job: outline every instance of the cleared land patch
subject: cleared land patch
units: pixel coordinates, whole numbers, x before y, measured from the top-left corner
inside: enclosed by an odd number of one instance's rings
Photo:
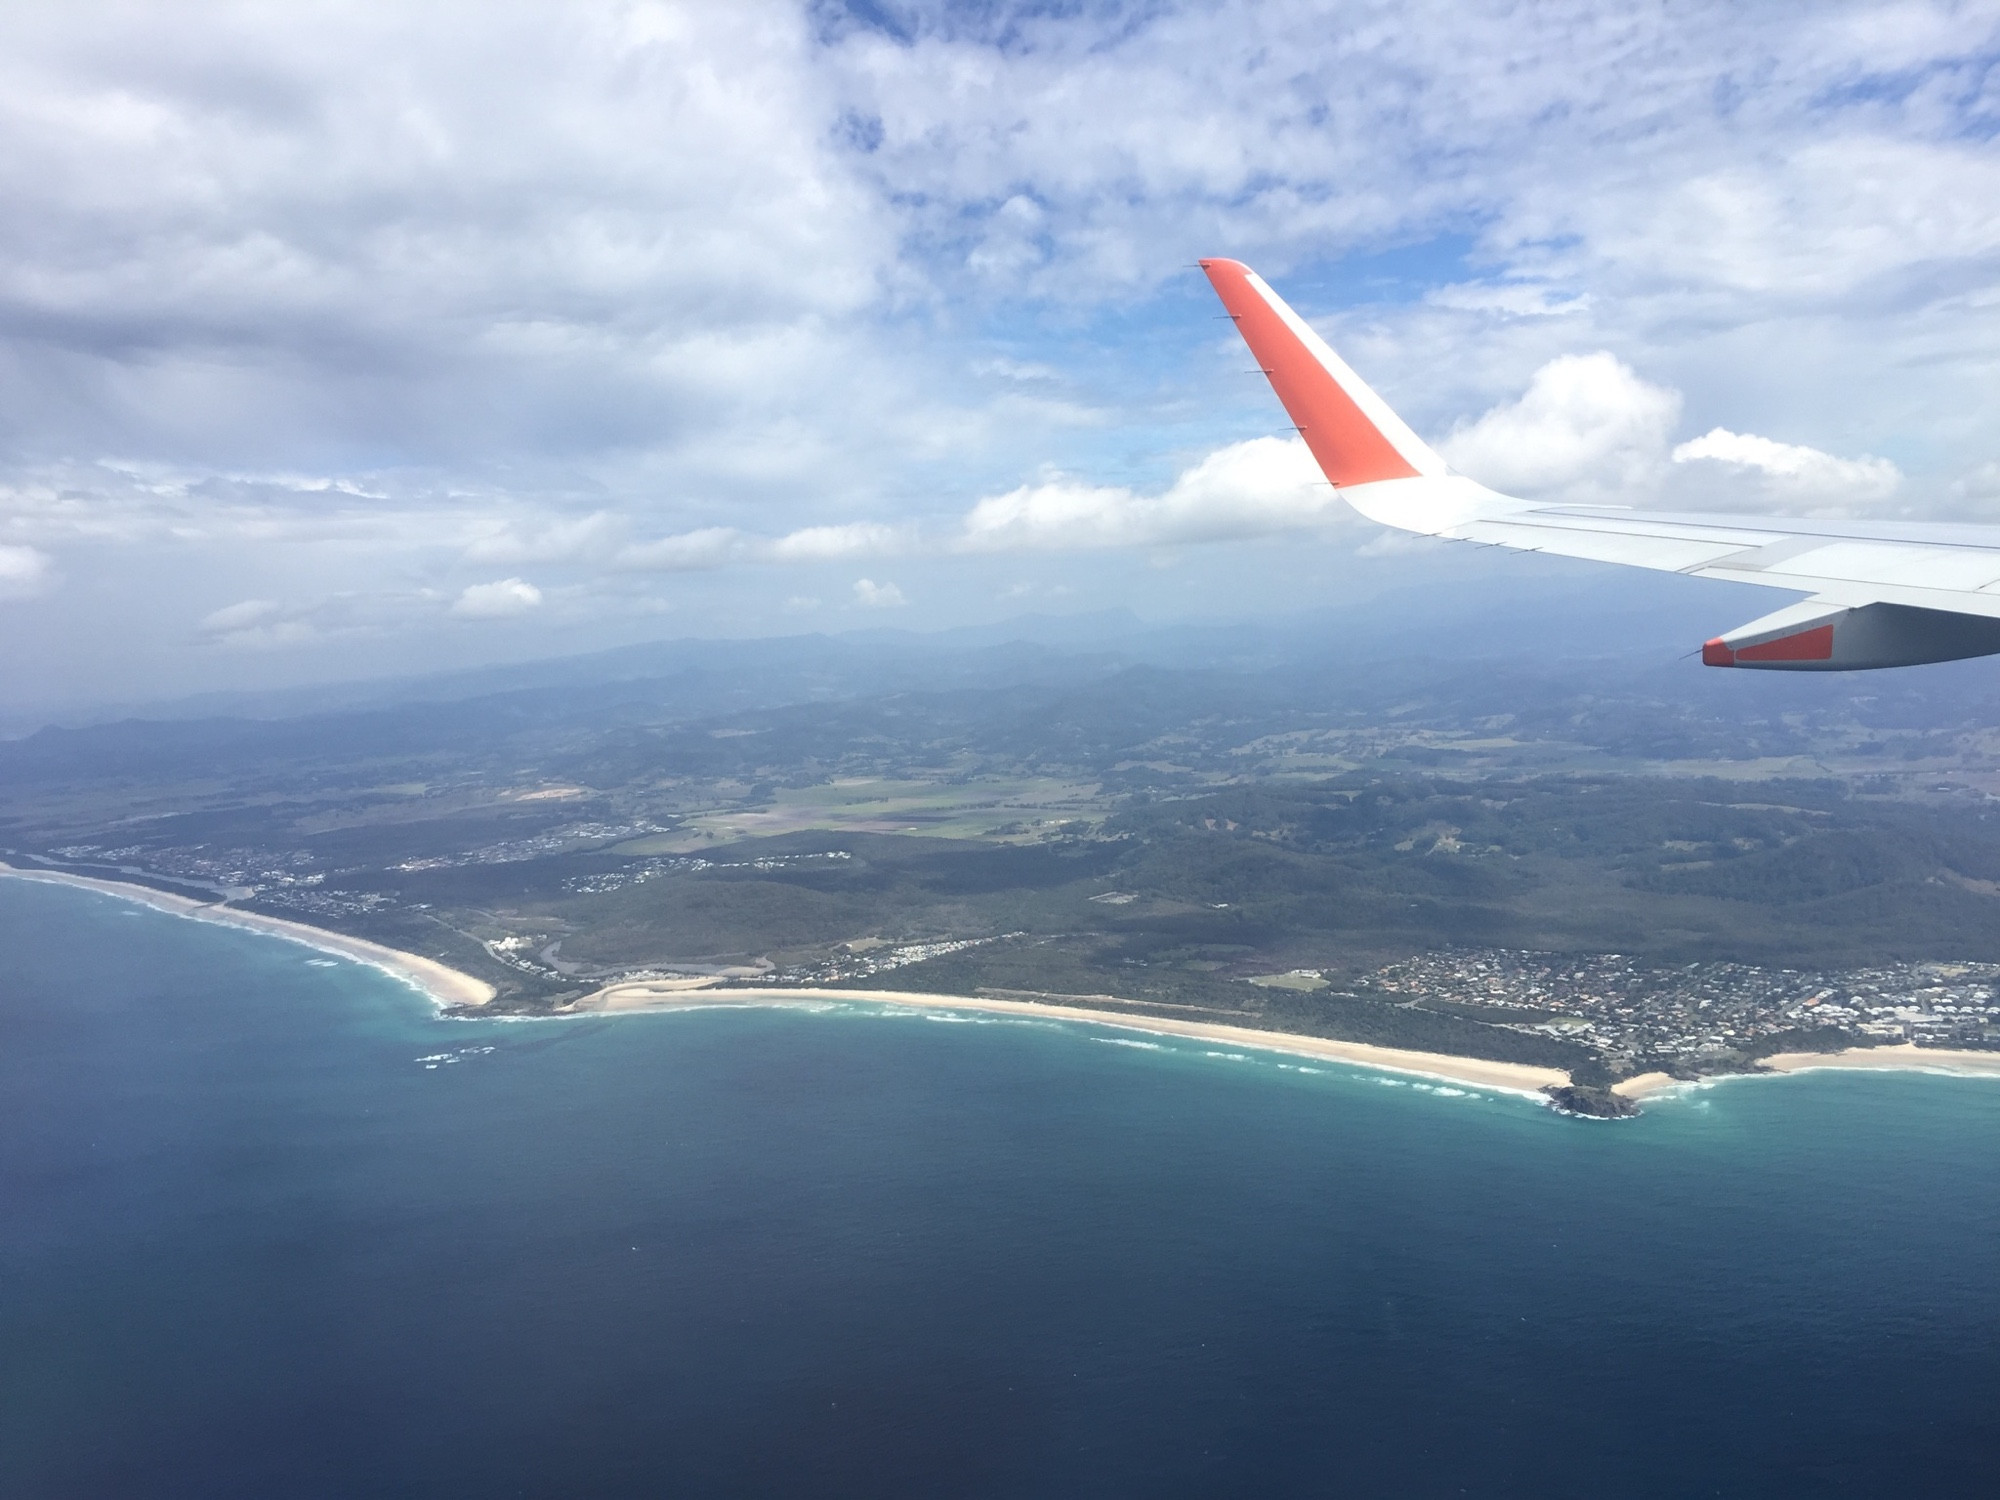
[[[811,787],[785,789],[766,805],[697,813],[672,832],[625,841],[608,852],[623,856],[684,854],[746,839],[812,831],[921,835],[925,837],[1003,843],[1027,843],[1048,837],[1066,824],[1097,821],[1106,808],[1097,783],[1053,778],[1000,778],[955,782],[867,778],[834,781]]]

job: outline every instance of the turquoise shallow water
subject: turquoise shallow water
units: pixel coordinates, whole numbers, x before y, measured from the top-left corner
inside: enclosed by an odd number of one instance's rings
[[[1567,1120],[1516,1097],[1419,1088],[1372,1074],[1075,1027],[859,1012],[730,1011],[559,1023],[442,1022],[396,981],[291,944],[175,918],[78,891],[0,880],[0,1493],[23,1496],[950,1495],[1968,1495],[2000,1492],[2000,1083],[1900,1075],[1815,1075],[1714,1086],[1618,1126]]]

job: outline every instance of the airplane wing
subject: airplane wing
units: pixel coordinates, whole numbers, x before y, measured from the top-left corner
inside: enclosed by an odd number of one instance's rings
[[[1380,524],[1443,538],[1770,586],[1809,596],[1705,642],[1701,657],[1708,665],[1797,670],[1846,670],[1937,662],[2000,652],[2000,527],[1646,512],[1615,507],[1532,503],[1500,494],[1452,471],[1255,272],[1233,260],[1207,259],[1200,264],[1324,474],[1351,507]]]

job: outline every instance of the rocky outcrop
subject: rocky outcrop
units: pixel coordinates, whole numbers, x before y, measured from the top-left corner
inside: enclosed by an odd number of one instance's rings
[[[1571,1084],[1545,1087],[1542,1092],[1550,1098],[1552,1105],[1558,1112],[1576,1117],[1596,1119],[1614,1119],[1635,1117],[1642,1112],[1637,1104],[1607,1088]]]

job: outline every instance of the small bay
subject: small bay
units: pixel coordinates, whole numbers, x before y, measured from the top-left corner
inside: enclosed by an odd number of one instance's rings
[[[376,969],[77,890],[0,879],[0,1492],[28,1497],[640,1495],[1975,1495],[2000,1486],[2000,1081],[1832,1072],[1724,1082],[1655,1102],[1634,1122],[1577,1122],[1518,1096],[1091,1027],[852,1008],[712,1011],[571,1021],[438,1020],[426,999]]]

